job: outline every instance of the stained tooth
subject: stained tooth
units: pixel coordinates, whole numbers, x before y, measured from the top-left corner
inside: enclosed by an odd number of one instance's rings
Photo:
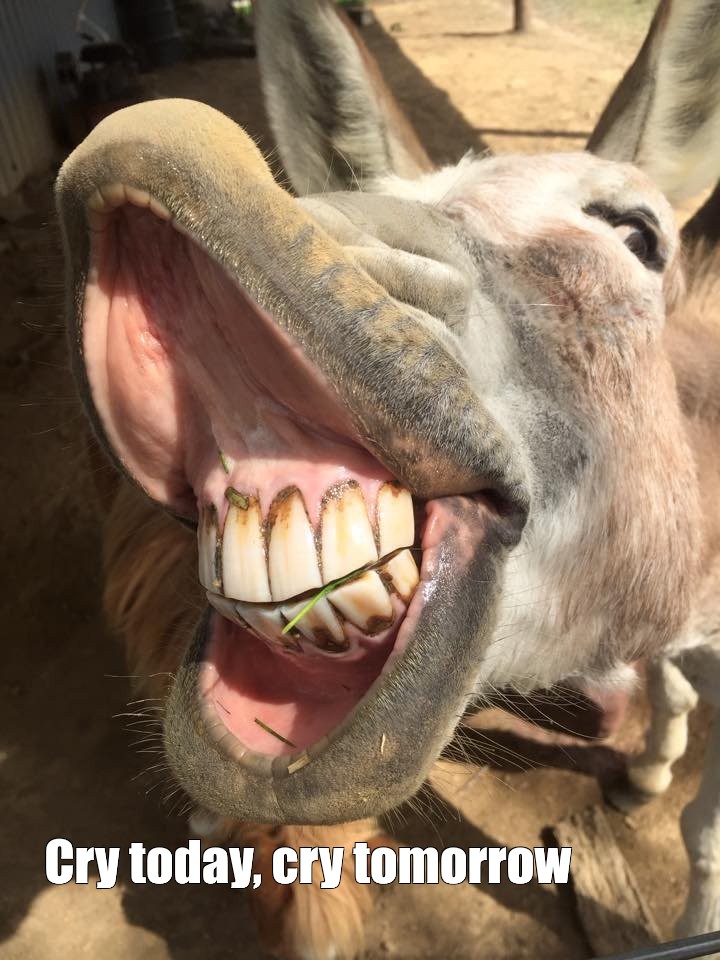
[[[395,483],[385,483],[380,489],[377,500],[377,509],[380,555],[382,557],[402,547],[413,546],[415,535],[415,527],[412,498],[410,493]]]
[[[222,576],[224,593],[228,596],[240,600],[254,602],[269,602],[271,598],[262,528],[262,516],[259,502],[254,498],[248,498],[246,510],[236,504],[229,507],[223,532],[222,553]]]
[[[419,581],[419,572],[413,556],[409,550],[403,550],[380,568],[380,574],[403,600],[407,605],[414,593]]]
[[[387,591],[379,575],[374,571],[369,571],[361,576],[332,591],[328,597],[333,606],[341,612],[345,618],[367,633],[374,633],[390,625],[393,619],[393,607]]]
[[[315,645],[319,648],[334,652],[348,649],[349,643],[343,632],[342,626],[335,611],[327,599],[321,599],[298,621],[294,628]],[[295,604],[283,605],[281,609],[284,617],[290,622],[303,609],[308,601],[301,601]]]
[[[378,559],[373,531],[370,523],[361,489],[353,483],[327,498],[323,507],[321,533],[323,582],[328,583]]]
[[[221,577],[219,566],[220,545],[218,531],[217,510],[213,504],[202,508],[198,528],[199,570],[199,578],[202,585],[208,590],[218,592],[221,588]]]
[[[240,623],[240,618],[236,612],[235,603],[231,600],[212,593],[208,591],[207,596],[208,601],[219,614],[225,618],[236,623]]]
[[[241,618],[261,636],[272,642],[280,641],[285,645],[289,638],[283,636],[282,632],[285,622],[278,607],[262,606],[240,602],[235,605],[237,615]]]
[[[299,491],[295,490],[287,495],[276,506],[269,539],[268,554],[269,579],[273,600],[283,600],[311,589],[319,588],[322,584],[316,553],[313,530],[308,519],[303,499]]]

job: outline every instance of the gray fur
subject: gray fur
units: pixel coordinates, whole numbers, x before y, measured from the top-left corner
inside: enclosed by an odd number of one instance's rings
[[[602,157],[636,163],[648,172],[672,200],[692,196],[715,181],[720,173],[720,153],[717,148],[720,131],[720,6],[715,0],[664,0],[658,7],[646,41],[607,105],[588,143],[588,149]],[[696,154],[688,164],[690,153]]]
[[[285,168],[297,193],[304,194],[350,189],[392,171],[409,177],[430,168],[430,163],[413,134],[411,150],[398,134],[398,123],[403,119],[386,91],[374,86],[362,56],[351,31],[350,24],[329,0],[261,0],[256,9],[256,37],[263,85],[270,121]]]

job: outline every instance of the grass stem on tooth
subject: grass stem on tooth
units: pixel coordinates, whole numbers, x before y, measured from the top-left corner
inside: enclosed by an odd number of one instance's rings
[[[226,488],[224,496],[229,503],[243,510],[248,510],[249,501],[248,498],[239,492],[236,488],[230,486]]]
[[[367,571],[367,567],[362,567],[342,577],[335,579],[327,584],[316,594],[307,603],[292,620],[288,622],[282,630],[282,634],[286,634],[321,600],[333,591],[348,582],[357,578]]]

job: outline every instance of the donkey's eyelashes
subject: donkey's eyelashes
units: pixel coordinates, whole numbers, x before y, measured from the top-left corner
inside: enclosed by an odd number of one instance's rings
[[[583,212],[589,216],[604,220],[615,229],[617,234],[625,245],[641,263],[652,270],[661,271],[665,268],[668,259],[661,243],[660,226],[657,216],[644,206],[622,212],[604,203],[594,203],[585,207]]]

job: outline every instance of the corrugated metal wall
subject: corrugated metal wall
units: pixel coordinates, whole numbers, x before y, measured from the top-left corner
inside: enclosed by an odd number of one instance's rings
[[[47,166],[53,158],[54,149],[48,105],[56,92],[54,66],[55,53],[64,50],[77,51],[84,41],[74,31],[77,15],[81,5],[80,0],[0,0],[0,197],[9,194],[30,174]],[[88,0],[85,11],[87,16],[116,40],[119,34],[112,0]]]

